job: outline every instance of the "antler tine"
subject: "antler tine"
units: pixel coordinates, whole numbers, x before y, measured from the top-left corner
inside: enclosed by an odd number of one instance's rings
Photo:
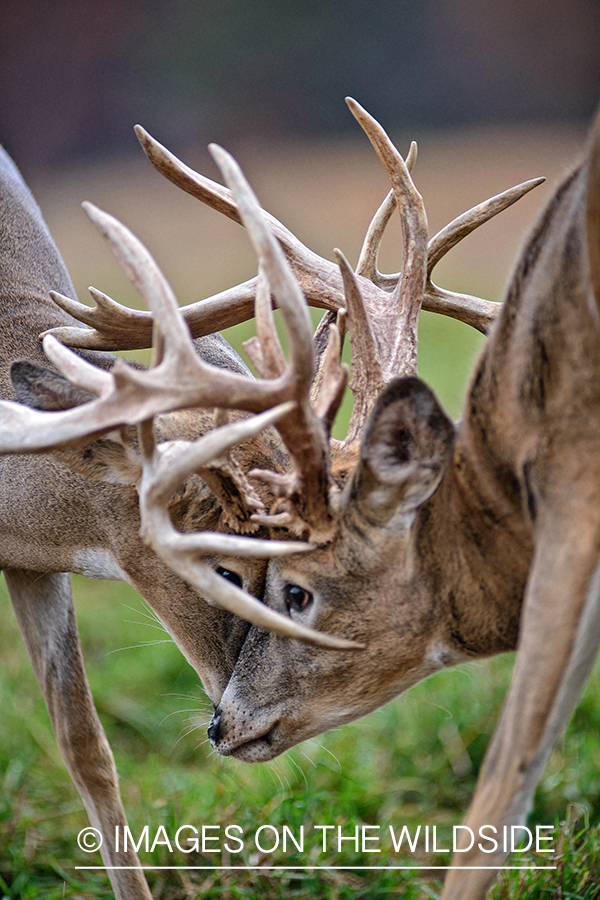
[[[257,334],[242,344],[243,348],[261,377],[277,377],[284,372],[286,363],[274,323],[269,282],[263,267],[261,265],[257,284],[255,302],[255,322]]]
[[[385,347],[386,355],[384,370],[390,373],[416,374],[417,329],[418,317],[423,299],[426,277],[427,255],[427,220],[422,199],[415,187],[403,159],[380,124],[350,97],[346,99],[347,104],[368,137],[386,169],[392,185],[401,217],[403,234],[403,267],[400,279],[390,298],[390,306],[397,311],[398,320],[393,340]]]
[[[310,382],[314,372],[314,356],[311,324],[303,294],[287,263],[280,245],[275,238],[268,222],[269,217],[265,214],[240,168],[231,155],[217,145],[211,144],[209,148],[236,197],[241,217],[259,261],[267,276],[278,306],[282,311],[287,330],[292,338],[290,352],[298,377]]]
[[[538,177],[515,186],[477,205],[456,218],[430,240],[428,250],[427,278],[423,308],[436,312],[442,312],[471,325],[485,334],[498,312],[500,305],[482,299],[441,289],[432,282],[431,275],[435,266],[451,249],[474,230],[513,204],[530,191],[545,181],[544,177]]]
[[[152,315],[147,311],[130,309],[121,305],[99,290],[90,286],[89,291],[96,303],[96,307],[90,307],[55,291],[50,291],[50,297],[57,305],[79,321],[91,327],[87,329],[76,326],[60,326],[44,332],[41,336],[52,335],[66,345],[82,349],[91,349],[112,350],[145,348],[151,345],[152,337]]]
[[[391,278],[399,279],[400,275],[392,276],[384,276],[377,268],[378,256],[382,238],[386,227],[397,205],[395,193],[392,188],[388,193],[375,214],[369,226],[359,257],[355,272],[369,280],[380,287],[386,288]],[[418,150],[417,143],[412,141],[405,162],[407,171],[411,173],[416,163]]]
[[[323,309],[339,308],[341,301],[341,285],[336,284],[337,269],[332,262],[321,257],[308,248],[273,215],[263,210],[263,216],[267,221],[270,229],[282,246],[286,256],[299,282],[314,305]],[[239,223],[242,219],[236,201],[230,190],[195,171],[186,165],[138,125],[134,130],[149,160],[159,172],[174,184],[207,205]]]
[[[165,563],[183,579],[194,586],[209,603],[222,607],[260,627],[313,645],[334,649],[361,649],[359,644],[305,627],[270,609],[252,596],[223,579],[202,561],[203,557],[216,553],[257,558],[277,557],[311,549],[312,545],[299,542],[270,541],[216,533],[201,533],[185,534],[175,530],[166,506],[173,492],[184,479],[239,443],[256,434],[290,412],[293,403],[286,403],[248,420],[225,426],[182,448],[177,446],[157,447],[153,441],[144,440],[145,458],[140,490],[141,530],[142,537]],[[148,422],[141,429],[148,432]]]
[[[100,397],[107,396],[113,389],[114,381],[110,373],[93,365],[70,351],[53,336],[49,334],[43,337],[42,346],[47,357],[70,382]]]
[[[429,241],[426,285],[422,308],[427,311],[443,314],[457,319],[485,334],[499,311],[499,304],[466,294],[445,290],[434,284],[431,279],[431,274],[435,266],[453,247],[474,230],[513,204],[531,190],[546,181],[542,176],[513,187],[479,204],[458,217],[446,226]],[[376,269],[376,253],[370,246],[368,252],[364,248],[356,271],[390,293],[398,283],[400,274],[383,274]],[[386,224],[396,206],[394,192],[390,192],[377,212],[371,224],[373,242],[380,239]]]
[[[429,276],[433,269],[442,258],[457,244],[474,230],[512,205],[533,189],[546,181],[543,176],[524,182],[488,199],[465,212],[456,218],[441,230],[429,241],[427,272]]]
[[[345,289],[347,309],[347,327],[353,351],[351,388],[354,399],[354,405],[345,442],[349,444],[358,437],[361,429],[377,396],[386,385],[386,375],[381,360],[382,356],[378,342],[373,331],[371,319],[365,307],[356,276],[347,260],[341,251],[336,249],[334,253],[340,267]],[[394,329],[394,322],[389,326]]]
[[[156,169],[174,184],[183,190],[241,225],[241,219],[237,205],[230,190],[193,170],[155,139],[140,125],[135,125],[134,131],[148,159]]]
[[[336,415],[341,405],[348,382],[349,376],[348,366],[341,363],[342,345],[342,335],[339,320],[345,317],[345,310],[341,310],[336,317],[337,321],[328,325],[327,343],[318,364],[316,376],[311,387],[311,403],[318,418],[323,422],[328,433],[330,433]]]
[[[315,369],[311,322],[302,292],[289,267],[281,247],[270,229],[270,220],[264,213],[237,163],[226,151],[212,144],[210,149],[237,201],[241,216],[259,260],[259,265],[264,271],[282,314],[289,340],[290,366],[294,385],[290,396],[297,402],[297,412],[281,419],[277,427],[296,465],[295,477],[284,476],[286,495],[293,500],[294,513],[289,525],[301,534],[308,527],[310,535],[323,538],[332,528],[332,517],[329,501],[329,451],[327,435],[322,423],[313,412],[310,402],[310,389]],[[262,473],[254,473],[255,477],[261,477]],[[273,482],[271,473],[266,477]]]
[[[167,342],[166,353],[172,352],[176,348],[178,353],[189,354],[191,350],[188,332],[180,316],[177,301],[169,284],[151,255],[141,243],[116,219],[88,202],[84,202],[82,206],[91,220],[106,239],[129,279],[144,299],[153,317],[154,325],[163,335]]]
[[[432,282],[428,281],[422,308],[426,311],[445,315],[454,318],[475,329],[485,335],[498,314],[501,307],[500,303],[490,301],[470,295],[450,291],[440,288]]]
[[[272,214],[262,211],[268,223],[270,230],[281,244],[285,254],[311,305],[325,309],[337,309],[341,304],[341,286],[336,266],[332,262],[321,257],[306,246]],[[241,219],[235,198],[227,188],[193,170],[138,125],[135,132],[148,159],[161,174],[182,190],[219,212],[239,223]]]
[[[393,188],[388,193],[372,219],[363,243],[356,268],[356,272],[381,287],[381,275],[377,266],[380,245],[385,230],[397,205]]]
[[[41,335],[51,334],[68,346],[81,349],[117,350],[147,349],[152,345],[152,316],[148,311],[133,309],[123,306],[97,289],[90,287],[90,292],[97,305],[92,308],[51,290],[50,295],[55,303],[81,322],[90,326],[91,330],[75,326],[61,326],[46,331]],[[194,338],[202,337],[251,319],[253,315],[256,278],[245,282],[198,302],[181,308],[181,315],[187,323]]]

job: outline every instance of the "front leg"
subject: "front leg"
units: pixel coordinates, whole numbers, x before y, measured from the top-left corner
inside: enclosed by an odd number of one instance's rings
[[[594,505],[583,504],[567,522],[561,514],[548,515],[546,525],[540,530],[525,597],[515,669],[499,723],[488,751],[465,823],[476,836],[471,851],[455,853],[452,865],[501,867],[506,855],[500,846],[494,854],[478,849],[479,829],[485,825],[494,825],[501,836],[503,826],[522,825],[530,807],[534,792],[553,746],[562,733],[578,700],[585,681],[593,665],[600,641],[600,526],[590,519]],[[449,870],[441,900],[480,900],[496,871]],[[482,845],[489,850],[492,845],[482,840]],[[461,834],[470,842],[468,831]],[[547,864],[553,865],[549,854]]]
[[[114,853],[115,826],[120,826],[120,834],[127,823],[118,788],[118,778],[112,753],[95,708],[86,676],[73,605],[70,575],[66,573],[48,574],[12,569],[4,572],[10,596],[37,679],[43,693],[61,754],[86,807],[91,824],[103,834],[102,856],[105,866],[141,866],[135,851]],[[108,872],[116,900],[152,900],[142,870],[116,870]]]

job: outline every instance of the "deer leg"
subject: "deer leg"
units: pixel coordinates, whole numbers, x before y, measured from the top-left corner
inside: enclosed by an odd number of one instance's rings
[[[86,676],[73,605],[70,574],[64,573],[42,574],[24,570],[11,569],[4,572],[10,596],[37,679],[45,699],[60,752],[85,805],[92,826],[100,831],[103,837],[101,852],[106,867],[140,867],[136,852],[114,852],[115,826],[120,826],[120,835],[127,823],[118,788],[118,778],[112,753],[95,708]],[[116,900],[151,900],[151,895],[141,869],[108,869]]]
[[[522,825],[529,809],[534,792],[553,746],[563,731],[578,700],[586,678],[592,668],[600,641],[600,525],[596,522],[587,527],[591,512],[580,507],[580,514],[561,526],[559,515],[548,517],[548,528],[541,531],[525,596],[515,668],[500,720],[486,757],[471,806],[464,824],[470,828],[475,836],[472,849],[454,854],[453,865],[500,867],[507,854],[503,850],[503,826]],[[442,896],[443,900],[477,900],[483,896],[496,871],[450,870]],[[493,846],[490,841],[480,839],[478,830],[485,825],[495,825],[497,835],[487,828],[483,835],[497,838],[499,846],[494,852],[483,852],[477,844],[489,851]],[[462,831],[463,847],[472,842],[469,833]],[[552,855],[548,854],[547,865],[552,865]]]

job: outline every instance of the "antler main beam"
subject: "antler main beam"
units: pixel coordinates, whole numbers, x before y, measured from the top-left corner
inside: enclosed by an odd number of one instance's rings
[[[433,283],[431,277],[432,269],[448,251],[476,228],[514,203],[544,179],[534,179],[510,189],[464,213],[439,232],[429,243],[427,274],[422,301],[422,309],[449,315],[485,333],[498,312],[498,304],[468,295],[444,290]],[[51,331],[60,340],[71,347],[120,350],[150,347],[152,340],[152,316],[149,312],[129,310],[94,289],[90,289],[97,306],[92,308],[54,293],[55,302],[93,330],[64,326]],[[345,306],[343,278],[336,264],[318,255],[305,246],[280,222],[270,214],[265,214],[271,230],[279,242],[309,305],[336,312]],[[193,170],[153,138],[140,126],[136,126],[136,133],[147,156],[156,169],[178,187],[236,222],[241,223],[239,210],[230,190]],[[253,314],[253,303],[257,282],[255,278],[183,308],[182,313],[194,337],[199,337],[250,319]],[[401,276],[381,274],[377,269],[376,261],[380,243],[387,223],[397,204],[393,189],[378,211],[369,229],[356,271],[361,293],[369,305],[380,303],[380,291],[394,292]],[[405,166],[410,173],[416,159],[416,145],[413,141]],[[362,108],[350,99],[349,106],[356,112]],[[377,124],[363,110],[362,120]]]

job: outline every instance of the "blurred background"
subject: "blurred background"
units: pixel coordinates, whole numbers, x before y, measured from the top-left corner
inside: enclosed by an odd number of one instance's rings
[[[186,162],[213,178],[220,178],[204,146],[218,140],[237,155],[264,205],[314,250],[329,258],[336,245],[355,263],[369,221],[388,189],[386,175],[343,101],[353,94],[389,131],[404,154],[413,138],[420,143],[414,179],[425,200],[432,234],[466,209],[518,182],[543,174],[549,181],[458,246],[436,269],[437,284],[499,301],[520,244],[551,188],[580,147],[600,93],[600,4],[595,0],[171,0],[2,0],[0,19],[0,138],[27,178],[68,266],[82,302],[91,283],[128,305],[140,302],[78,205],[87,198],[121,218],[147,243],[185,305],[255,275],[255,263],[242,230],[163,181],[144,158],[131,128],[137,121]],[[158,635],[139,598],[126,586],[76,579],[78,617],[95,700],[116,754],[131,821],[162,823],[275,820],[337,821],[458,823],[465,808],[511,672],[509,657],[447,671],[362,722],[301,747],[271,769],[217,763],[205,744],[208,717],[194,673],[164,634]],[[74,874],[76,833],[87,821],[64,768],[4,590],[0,584],[0,707],[0,892],[9,897],[108,898],[106,882]],[[572,727],[555,751],[536,799],[535,822],[564,819],[567,802],[596,822],[600,813],[600,674],[598,667]],[[418,368],[453,416],[459,417],[467,378],[483,337],[450,319],[422,314]],[[202,897],[357,897],[358,875],[280,894],[276,880],[241,874],[243,892],[222,894],[229,881],[204,882]],[[412,874],[401,883],[364,875],[365,897],[422,896]],[[392,223],[381,250],[382,269],[396,272],[401,266],[399,223]],[[197,896],[174,877],[153,882],[154,897],[172,900]],[[237,345],[252,330],[249,324],[232,336]],[[156,853],[153,863],[172,864],[172,858]]]
[[[440,285],[499,300],[522,238],[556,178],[578,148],[600,92],[600,4],[595,0],[512,0],[369,0],[222,0],[3,0],[0,33],[0,138],[29,180],[70,271],[79,297],[85,301],[90,283],[134,306],[140,303],[77,207],[88,198],[121,218],[147,243],[172,282],[183,305],[253,276],[256,267],[241,229],[163,183],[144,159],[131,128],[137,121],[185,161],[211,177],[220,178],[205,148],[210,141],[220,142],[237,155],[264,205],[313,249],[330,258],[335,245],[355,264],[368,223],[388,187],[379,163],[343,101],[347,94],[355,96],[392,134],[402,152],[417,138],[421,152],[414,179],[426,202],[432,234],[470,206],[522,180],[545,174],[549,182],[457,248],[435,271]],[[464,385],[480,340],[466,328],[424,315],[420,366],[454,416],[459,413]],[[382,247],[382,268],[395,272],[402,266],[397,223]]]
[[[270,0],[58,0],[3,0],[0,34],[0,138],[33,187],[82,300],[90,282],[128,303],[138,303],[77,208],[82,199],[90,199],[124,219],[150,246],[185,304],[253,275],[254,264],[241,231],[159,181],[141,154],[132,127],[137,121],[186,161],[212,177],[219,177],[204,147],[211,141],[221,142],[238,156],[264,205],[318,252],[329,257],[337,244],[354,263],[369,220],[388,187],[380,166],[345,105],[344,96],[353,95],[393,134],[404,153],[411,139],[418,138],[422,153],[414,179],[425,199],[432,233],[466,208],[518,181],[542,174],[552,181],[572,156],[596,104],[600,79],[600,5],[594,0],[505,0],[501,3],[466,0]],[[545,196],[543,188],[458,248],[436,273],[443,285],[499,300],[520,239]],[[440,365],[458,369],[458,385],[441,396],[455,416],[477,341],[449,323],[429,325],[424,315],[424,328],[442,329]],[[390,271],[400,269],[399,242],[392,230],[381,254]],[[421,360],[425,376],[435,380],[423,342]]]
[[[467,125],[588,119],[597,101],[600,51],[600,7],[594,0],[508,0],[498,3],[481,0],[322,0],[108,0],[3,0],[0,39],[0,131],[7,148],[26,166],[64,165],[89,156],[136,152],[130,125],[141,119],[149,130],[166,134],[180,146],[253,139],[330,136],[353,133],[353,124],[341,101],[346,94],[352,94],[391,130],[417,126],[453,128]]]

